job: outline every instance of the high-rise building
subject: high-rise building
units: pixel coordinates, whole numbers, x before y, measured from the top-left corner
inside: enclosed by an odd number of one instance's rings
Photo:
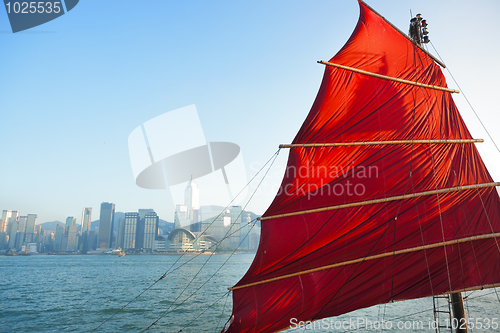
[[[92,208],[84,208],[82,214],[81,231],[82,235],[91,229],[91,222]]]
[[[198,210],[200,208],[199,197],[199,190],[198,185],[194,182],[195,181],[191,178],[186,187],[184,194],[184,204],[187,208],[187,218],[191,220],[194,220],[195,210]]]
[[[2,219],[1,221],[0,219],[0,233],[5,232],[5,229],[6,221]]]
[[[58,224],[56,227],[54,238],[54,251],[58,252],[63,250],[63,238],[65,230],[65,227]]]
[[[74,223],[73,225],[67,226],[66,227],[68,231],[67,236],[68,234],[67,245],[67,250],[72,251],[77,250],[78,241],[77,236],[77,227]]]
[[[153,249],[154,244],[158,231],[158,226],[159,218],[156,212],[152,211],[154,212],[149,212],[145,214],[144,221],[144,232],[142,248],[147,249]]]
[[[124,244],[125,224],[125,219],[120,218],[118,221],[117,226],[116,247],[119,248],[124,249]]]
[[[17,231],[15,243],[15,248],[19,251],[23,245],[24,244],[26,227],[27,222],[28,218],[27,216],[21,216],[18,218]]]
[[[34,242],[35,228],[36,226],[37,214],[28,214],[27,217],[26,227],[25,234],[25,244]]]
[[[123,250],[124,249],[135,249],[136,247],[136,233],[137,225],[139,218],[139,214],[134,212],[130,213],[126,213],[125,216],[124,240]]]
[[[12,229],[12,225],[16,222],[19,215],[19,211],[3,210],[1,220],[5,221],[5,231],[9,236],[11,233]]]
[[[144,244],[145,221],[145,218],[146,214],[154,212],[154,209],[140,209],[138,210],[139,218],[137,223],[136,234],[136,241],[135,245],[136,249],[146,248]]]
[[[98,236],[98,247],[101,249],[108,249],[112,247],[112,238],[113,226],[115,210],[115,204],[107,202],[102,202],[100,210],[100,218]]]
[[[69,227],[75,225],[76,225],[76,218],[74,217],[67,217],[66,220],[66,232],[68,235],[69,231]]]

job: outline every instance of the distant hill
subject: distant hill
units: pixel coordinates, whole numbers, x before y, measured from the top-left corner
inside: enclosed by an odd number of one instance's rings
[[[55,229],[58,224],[60,225],[64,225],[66,224],[60,221],[52,221],[50,222],[46,222],[39,224],[41,225],[43,230],[51,231],[55,231]]]

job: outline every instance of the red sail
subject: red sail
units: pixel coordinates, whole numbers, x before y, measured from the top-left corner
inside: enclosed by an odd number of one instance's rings
[[[233,321],[226,332],[273,332],[288,328],[293,323],[340,315],[358,309],[395,300],[412,299],[478,287],[489,287],[500,282],[500,249],[498,235],[500,231],[500,201],[492,180],[473,143],[426,143],[405,144],[366,144],[355,146],[323,147],[295,147],[290,149],[288,166],[279,192],[264,216],[260,245],[254,261],[246,274],[233,289]],[[449,93],[374,77],[327,65],[318,95],[305,122],[294,140],[293,144],[367,142],[397,140],[460,140],[472,139]],[[430,57],[360,0],[360,18],[356,28],[346,45],[330,62],[392,77],[446,88],[446,81],[440,69]],[[476,188],[456,188],[475,184],[491,184]],[[359,203],[351,206],[334,207],[349,203]],[[414,197],[396,197],[410,194],[419,194]],[[275,216],[288,213],[298,213],[291,216]],[[389,201],[365,202],[385,198]],[[309,210],[328,208],[317,213]]]

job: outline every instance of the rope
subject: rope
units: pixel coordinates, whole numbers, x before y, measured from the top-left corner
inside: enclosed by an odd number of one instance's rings
[[[462,90],[449,69],[447,67],[447,70],[453,80],[457,86],[462,92],[465,99],[483,128],[499,153],[500,153],[500,149],[499,148],[488,131],[469,101],[465,94]],[[438,56],[441,60],[443,60],[442,59],[437,50],[432,43],[431,41],[430,43]]]
[[[171,311],[170,309],[179,299],[187,290],[206,265],[217,249],[222,243],[226,239],[239,230],[244,227],[244,226],[239,229],[231,234],[230,235],[231,227],[228,231],[224,237],[217,245],[214,253],[210,254],[207,260],[203,264],[198,271],[193,277],[183,290],[169,306],[162,315],[144,330],[141,332],[145,332],[155,325],[164,317],[168,314],[174,311],[182,305],[193,296],[200,290],[216,275],[235,253],[239,247],[243,242],[259,219],[254,219],[252,226],[236,248],[230,255],[222,265],[203,283],[192,293],[180,303],[178,304]],[[254,191],[244,207],[241,212],[246,208],[256,193],[258,189],[269,172],[276,159],[279,154],[279,149],[265,165],[267,165],[272,159],[272,162],[265,173]],[[241,214],[240,212],[237,219],[240,218]],[[216,221],[214,220],[212,223]]]
[[[182,253],[177,259],[167,270],[164,274],[130,301],[123,306],[114,313],[95,328],[91,332],[91,333],[96,331],[102,326],[116,315],[122,311],[160,281],[196,258],[202,254],[197,254],[190,259],[176,267],[172,269],[186,253]],[[279,153],[279,150],[273,154],[273,155],[263,166],[239,192],[224,209],[209,225],[207,228],[208,229],[217,219],[231,204],[253,181],[257,176],[265,167],[271,160],[275,161]],[[242,227],[235,232],[239,231]],[[222,242],[225,238],[220,241]],[[265,173],[267,174],[269,170]],[[208,262],[210,258],[206,261]],[[262,183],[262,181],[258,184]]]

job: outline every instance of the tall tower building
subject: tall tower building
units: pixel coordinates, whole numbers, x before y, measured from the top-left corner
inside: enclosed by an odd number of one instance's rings
[[[136,241],[135,245],[136,249],[146,248],[144,245],[145,220],[145,216],[150,213],[154,213],[154,209],[139,209],[138,212],[138,219],[136,231]]]
[[[100,210],[100,218],[98,236],[98,247],[101,249],[108,249],[112,247],[112,238],[113,226],[115,210],[115,204],[107,202],[102,202]]]
[[[77,250],[78,243],[77,238],[77,226],[74,224],[69,226],[68,225],[66,226],[67,234],[67,250],[68,250],[72,251]]]
[[[145,214],[144,221],[144,230],[143,243],[142,248],[147,249],[152,249],[155,240],[158,232],[158,226],[159,218],[156,212],[152,211],[154,212],[149,212]]]
[[[1,220],[4,220],[5,226],[5,231],[9,236],[12,230],[12,225],[16,222],[19,215],[19,211],[3,210]],[[17,231],[17,227],[16,225],[16,229]]]
[[[124,244],[125,224],[125,220],[121,218],[120,218],[117,223],[117,229],[116,244],[116,248],[119,248],[124,249]]]
[[[82,214],[82,220],[81,231],[82,235],[91,230],[91,222],[92,208],[84,208]]]
[[[27,217],[25,232],[25,243],[29,243],[34,242],[35,227],[36,227],[37,214],[28,214]]]
[[[139,218],[139,214],[135,212],[131,213],[126,213],[125,216],[124,240],[123,250],[124,249],[135,249],[136,247],[136,233],[137,225]]]
[[[194,210],[198,210],[200,208],[199,197],[199,192],[198,185],[194,182],[195,181],[191,178],[186,187],[184,194],[184,205],[187,206],[187,219],[192,220],[194,220]]]
[[[69,228],[71,226],[77,225],[76,224],[76,218],[74,217],[67,217],[66,220],[66,234],[68,234]]]

